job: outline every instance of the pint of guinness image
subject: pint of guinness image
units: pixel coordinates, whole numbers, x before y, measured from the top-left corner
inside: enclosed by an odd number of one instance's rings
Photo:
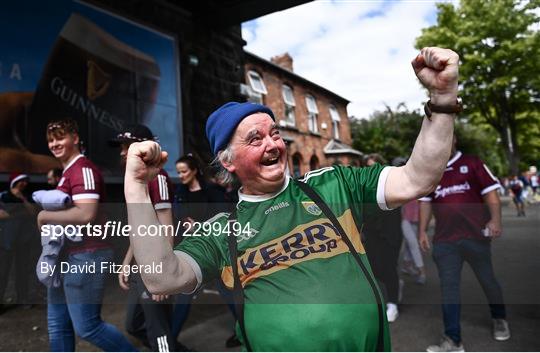
[[[122,42],[83,16],[74,13],[69,17],[52,49],[39,82],[28,116],[27,130],[25,138],[27,147],[34,153],[49,154],[44,131],[48,122],[57,118],[70,117],[77,121],[87,155],[107,173],[118,169],[118,155],[110,150],[106,141],[112,138],[128,124],[134,122],[145,123],[149,118],[155,103],[160,79],[160,71],[155,59]]]

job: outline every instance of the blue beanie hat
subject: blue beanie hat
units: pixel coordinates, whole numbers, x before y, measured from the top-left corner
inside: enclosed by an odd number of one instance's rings
[[[206,134],[209,141],[211,149],[214,155],[225,148],[229,142],[236,128],[245,117],[259,112],[268,114],[275,122],[275,118],[273,112],[267,106],[249,102],[242,103],[234,102],[230,102],[223,105],[211,114],[208,119],[206,125]]]

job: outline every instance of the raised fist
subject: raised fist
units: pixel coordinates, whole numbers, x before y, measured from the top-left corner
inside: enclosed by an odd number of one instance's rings
[[[424,47],[412,62],[412,65],[416,75],[424,87],[430,91],[430,97],[433,104],[441,105],[442,104],[454,104],[457,98],[458,84],[458,74],[459,56],[452,50],[434,47]]]
[[[167,160],[168,153],[162,150],[159,144],[153,141],[142,141],[144,142],[133,143],[130,145],[126,159],[126,180],[140,182],[138,183],[146,184],[155,178]]]

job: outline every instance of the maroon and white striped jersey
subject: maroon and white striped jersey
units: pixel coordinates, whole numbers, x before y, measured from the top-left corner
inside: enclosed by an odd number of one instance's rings
[[[419,201],[431,202],[436,224],[434,242],[449,242],[466,238],[489,239],[483,236],[482,230],[491,217],[483,199],[484,195],[501,187],[498,180],[478,157],[465,155],[458,151],[448,163],[440,182],[434,192],[423,198]]]
[[[91,161],[81,154],[74,159],[64,168],[62,176],[57,187],[57,189],[66,193],[71,196],[73,202],[85,199],[95,199],[103,203],[105,199],[105,184],[101,172]],[[68,253],[72,253],[88,251],[109,247],[107,243],[99,237],[91,237],[83,236],[83,242],[66,242],[66,246]],[[100,224],[104,222],[104,216],[101,210],[98,209],[98,215],[92,224]]]

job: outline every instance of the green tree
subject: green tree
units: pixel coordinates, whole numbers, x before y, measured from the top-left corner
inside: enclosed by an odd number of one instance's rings
[[[458,119],[455,126],[455,132],[458,138],[458,149],[464,153],[479,156],[496,176],[503,176],[508,174],[508,164],[504,152],[501,148],[496,148],[500,143],[500,138],[494,129],[490,126],[486,124],[478,125],[468,123],[466,119]]]
[[[515,0],[462,0],[457,8],[451,3],[437,4],[438,9],[437,24],[423,30],[421,36],[417,38],[416,47],[437,46],[452,48],[460,55],[460,94],[464,99],[465,115],[472,124],[487,123],[499,134],[500,144],[505,152],[511,171],[515,173],[520,167],[520,158],[525,158],[523,164],[536,163],[540,149],[540,135],[538,131],[540,102],[540,41],[539,20],[540,0],[519,1]]]
[[[407,157],[411,152],[422,123],[423,115],[418,111],[409,111],[405,104],[401,103],[393,110],[387,106],[385,111],[377,111],[372,114],[369,119],[355,119],[351,120],[351,133],[353,140],[353,147],[365,153],[379,153],[390,162],[394,157]]]
[[[409,157],[421,127],[424,114],[417,110],[410,112],[402,102],[393,110],[387,106],[385,111],[375,111],[368,119],[351,119],[351,132],[353,140],[353,147],[367,154],[372,153],[379,153],[390,162],[394,157]],[[456,120],[455,129],[458,139],[458,147],[462,152],[479,156],[490,168],[497,175],[505,175],[507,166],[502,150],[493,147],[498,145],[498,138],[492,127],[486,124],[479,125],[469,124],[466,118],[461,118]]]

